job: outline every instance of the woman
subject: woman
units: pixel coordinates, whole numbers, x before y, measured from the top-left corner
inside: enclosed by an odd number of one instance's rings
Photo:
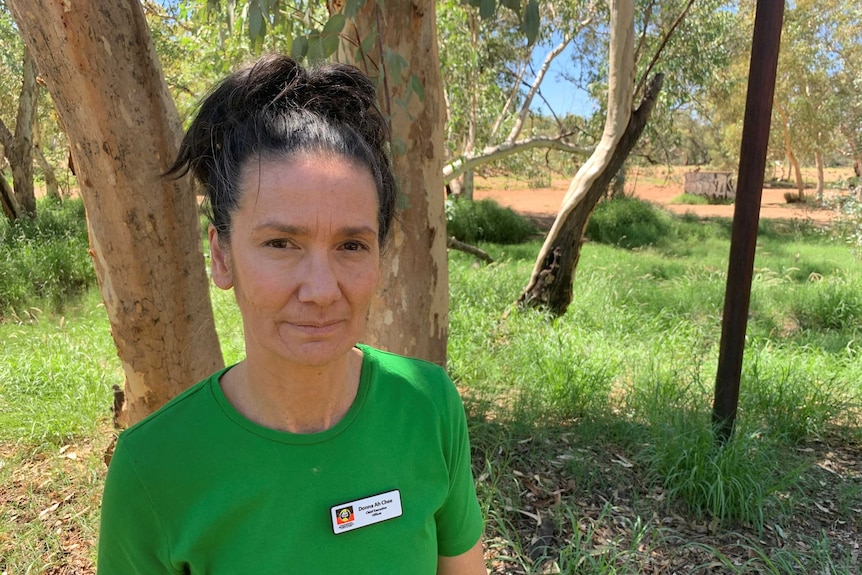
[[[222,289],[233,288],[243,322],[246,358],[200,382],[121,435],[108,473],[103,502],[98,567],[100,575],[144,573],[268,573],[485,574],[481,544],[482,522],[472,480],[465,417],[456,389],[440,367],[358,345],[380,273],[380,257],[392,224],[396,188],[386,152],[387,127],[374,103],[374,85],[354,68],[334,64],[306,70],[287,57],[268,56],[228,77],[205,99],[182,144],[171,174],[193,173],[205,186],[211,212],[209,237],[213,282]]]

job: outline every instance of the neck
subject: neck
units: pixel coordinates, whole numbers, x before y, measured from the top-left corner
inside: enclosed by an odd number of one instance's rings
[[[357,393],[362,363],[362,352],[354,347],[338,361],[325,367],[314,368],[280,364],[275,365],[249,358],[238,364],[221,377],[220,384],[228,400],[244,416],[255,423],[272,429],[303,434],[320,432],[335,426],[349,410]]]

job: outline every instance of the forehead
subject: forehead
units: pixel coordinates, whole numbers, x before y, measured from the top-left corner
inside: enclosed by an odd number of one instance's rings
[[[333,153],[302,153],[285,157],[265,157],[247,162],[241,174],[239,184],[241,195],[238,207],[240,211],[250,210],[259,215],[290,215],[294,218],[320,217],[320,211],[325,210],[338,219],[373,219],[376,230],[378,200],[375,182],[369,168],[348,158]]]

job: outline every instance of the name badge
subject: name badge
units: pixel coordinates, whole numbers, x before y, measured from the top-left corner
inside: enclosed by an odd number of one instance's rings
[[[399,517],[403,514],[400,493],[398,489],[330,507],[330,511],[333,531],[336,535]]]

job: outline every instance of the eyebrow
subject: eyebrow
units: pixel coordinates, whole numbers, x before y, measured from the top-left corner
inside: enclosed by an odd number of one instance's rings
[[[285,224],[278,222],[272,222],[264,221],[253,228],[252,232],[267,231],[277,231],[288,235],[301,236],[311,234],[311,229],[306,226]],[[370,226],[364,225],[360,226],[349,226],[338,229],[339,235],[348,236],[356,236],[371,235],[375,236],[379,233]]]

